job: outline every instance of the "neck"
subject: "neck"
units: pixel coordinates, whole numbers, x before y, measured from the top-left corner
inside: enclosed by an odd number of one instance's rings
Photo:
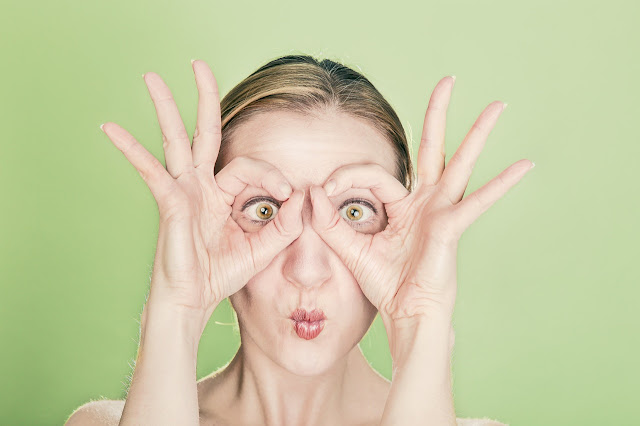
[[[228,401],[236,413],[242,413],[244,424],[289,425],[310,425],[343,424],[345,420],[354,416],[353,408],[355,401],[363,392],[363,388],[376,379],[372,376],[377,375],[370,367],[359,347],[355,346],[345,357],[339,360],[329,369],[319,374],[311,376],[299,376],[285,369],[271,360],[249,339],[245,339],[233,359],[224,372],[226,387],[233,394]]]

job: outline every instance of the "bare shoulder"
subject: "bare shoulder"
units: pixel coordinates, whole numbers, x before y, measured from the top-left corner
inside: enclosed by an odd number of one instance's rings
[[[65,426],[75,426],[79,425],[92,426],[117,426],[121,418],[125,402],[124,400],[97,400],[86,403],[75,410],[65,424]]]
[[[494,420],[487,418],[481,418],[483,419],[475,418],[457,418],[457,426],[508,426],[507,424]]]

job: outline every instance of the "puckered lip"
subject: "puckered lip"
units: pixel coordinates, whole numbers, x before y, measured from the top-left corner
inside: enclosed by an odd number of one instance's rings
[[[298,308],[291,314],[290,318],[297,322],[304,321],[313,322],[327,319],[324,313],[321,309],[315,309],[308,311],[302,308]]]

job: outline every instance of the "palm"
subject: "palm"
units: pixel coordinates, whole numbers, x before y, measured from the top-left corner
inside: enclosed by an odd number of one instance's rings
[[[107,123],[101,127],[139,172],[153,194],[159,208],[160,223],[151,289],[151,293],[173,304],[210,314],[212,308],[223,299],[237,291],[254,275],[268,265],[272,258],[298,236],[302,229],[301,210],[304,193],[300,191],[291,192],[287,180],[274,166],[264,161],[243,157],[236,157],[214,176],[214,169],[221,140],[221,119],[217,83],[208,66],[203,61],[196,61],[194,67],[199,94],[198,119],[192,147],[170,90],[156,73],[146,73],[145,80],[156,109],[163,137],[166,168],[125,130],[114,123]],[[258,232],[245,233],[230,215],[235,197],[249,185],[261,187],[280,200],[287,200],[282,205],[276,218]],[[282,185],[288,186],[290,191],[283,190]]]
[[[394,311],[400,307],[405,313],[417,311],[433,294],[446,291],[436,284],[446,282],[452,272],[446,266],[451,264],[450,253],[446,248],[455,246],[455,234],[446,222],[447,212],[450,203],[438,201],[436,187],[426,187],[397,201],[385,204],[388,220],[388,224],[385,230],[371,236],[363,236],[364,247],[363,254],[358,260],[354,276],[359,283],[364,294],[378,309],[388,312]]]

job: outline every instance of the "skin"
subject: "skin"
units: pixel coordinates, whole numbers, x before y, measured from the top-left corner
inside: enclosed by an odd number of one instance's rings
[[[391,146],[366,123],[331,109],[310,117],[288,112],[273,112],[256,117],[239,129],[224,168],[212,178],[220,141],[219,99],[215,79],[204,61],[193,62],[199,93],[198,119],[192,147],[168,87],[154,72],[144,75],[162,127],[166,169],[127,132],[112,122],[101,127],[139,172],[154,195],[160,211],[160,227],[150,293],[141,318],[141,337],[135,371],[119,424],[201,424],[221,423],[292,424],[414,424],[418,419],[429,424],[455,425],[450,365],[454,336],[451,321],[456,291],[456,245],[464,230],[524,176],[533,163],[520,159],[471,195],[463,197],[474,165],[505,104],[493,101],[482,113],[445,168],[444,138],[445,118],[454,79],[446,76],[438,83],[430,99],[418,154],[417,187],[411,194],[392,176]],[[243,345],[227,369],[195,383],[197,343],[212,312],[225,297],[230,297],[238,316]],[[371,369],[356,346],[378,310],[387,330],[393,363],[393,380],[390,384]],[[289,315],[297,307],[324,309],[327,316],[325,328],[318,338],[306,342],[295,334]],[[280,207],[264,226],[252,223],[239,206],[255,195],[270,195]],[[380,214],[361,228],[340,214],[343,200],[356,196],[369,200]],[[67,424],[87,424],[96,419],[92,406],[77,411]],[[500,424],[492,421],[478,421],[474,424]]]
[[[226,422],[240,424],[345,424],[375,423],[381,416],[390,383],[370,368],[357,345],[368,329],[377,311],[362,292],[352,273],[317,233],[311,224],[313,206],[308,195],[311,187],[320,187],[335,170],[347,164],[377,164],[391,175],[395,169],[394,152],[389,142],[367,123],[331,109],[311,117],[285,111],[264,113],[243,124],[234,135],[229,156],[223,164],[240,155],[267,161],[279,169],[294,189],[305,191],[306,195],[302,211],[303,231],[297,239],[278,254],[268,266],[230,298],[238,316],[242,344],[234,360],[224,373],[200,382],[200,409],[215,417],[234,414],[240,418],[225,418]],[[372,234],[382,231],[387,224],[383,203],[367,188],[351,188],[331,200],[332,207],[347,224],[347,208],[354,205],[363,210],[364,218],[346,225],[360,233]],[[327,317],[324,329],[317,338],[307,341],[297,336],[289,316],[296,307],[316,307],[322,309]],[[271,196],[266,190],[249,186],[235,198],[232,217],[246,232],[257,232],[268,220],[262,219],[262,224],[254,224],[249,220],[258,218],[255,209],[263,203],[251,205],[252,210],[241,211],[242,204],[256,196]],[[365,204],[352,203],[340,210],[343,202],[356,197],[365,199],[375,207],[377,214]],[[270,203],[273,218],[277,214],[275,200]]]

